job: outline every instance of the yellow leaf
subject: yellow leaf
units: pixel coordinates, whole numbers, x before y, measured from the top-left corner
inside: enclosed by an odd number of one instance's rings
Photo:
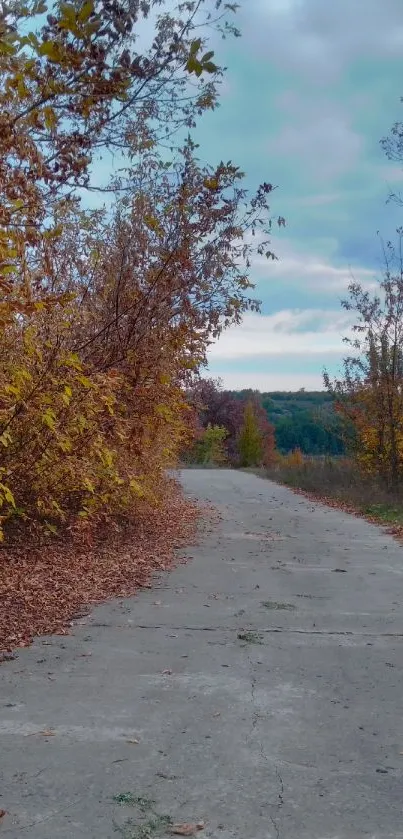
[[[144,222],[147,227],[151,230],[156,232],[158,235],[162,235],[162,229],[158,219],[154,216],[149,215],[145,215],[144,218]]]
[[[45,123],[46,129],[50,130],[54,129],[57,125],[58,120],[56,115],[54,109],[48,106],[44,108],[43,112]]]
[[[6,430],[1,434],[0,438],[0,442],[4,447],[8,447],[9,443],[13,442],[12,441],[11,435],[9,431],[10,430]]]
[[[72,395],[72,389],[67,384],[64,389],[64,391],[61,395],[62,400],[67,407],[70,403]]]
[[[79,372],[82,368],[81,362],[79,357],[76,353],[72,353],[70,354],[69,354],[64,358],[63,363],[67,366],[77,370]]]
[[[32,12],[32,13],[36,15],[39,14],[43,14],[48,10],[48,6],[46,4],[43,0],[37,0],[37,1],[34,5]]]
[[[15,55],[16,51],[17,51],[15,46],[7,39],[6,38],[2,38],[1,40],[0,38],[0,54],[9,55]]]
[[[45,231],[43,235],[44,235],[44,238],[48,240],[48,239],[52,240],[60,237],[63,231],[63,229],[62,225],[58,225],[55,227]]]
[[[81,24],[87,22],[94,10],[94,4],[91,0],[87,0],[83,5],[80,10],[78,14],[78,19]]]
[[[217,179],[218,178],[209,178],[205,179],[204,184],[205,188],[214,191],[218,189],[219,187],[219,183]]]
[[[18,86],[17,88],[19,97],[22,99],[28,98],[30,95],[30,91],[26,84],[25,84],[24,80],[21,76],[18,80]]]
[[[129,483],[130,489],[134,492],[140,497],[144,496],[144,491],[138,481],[133,478],[132,478]]]
[[[163,404],[160,404],[155,407],[155,413],[159,416],[167,421],[171,421],[172,419],[172,413],[171,409],[167,406]]]
[[[88,389],[92,387],[93,387],[93,382],[87,377],[83,375],[82,375],[78,377],[78,381],[86,388]]]
[[[38,50],[39,55],[44,56],[48,58],[52,61],[60,61],[61,55],[60,48],[58,44],[52,41],[45,41],[39,45]]]
[[[6,385],[4,389],[5,389],[6,393],[14,395],[18,397],[20,396],[20,389],[12,385]]]
[[[83,485],[85,489],[86,489],[93,494],[95,493],[95,488],[92,482],[87,478],[86,477],[83,481]]]
[[[43,424],[50,428],[50,430],[54,431],[55,429],[56,416],[53,410],[49,408],[42,416],[42,420]]]
[[[15,510],[16,506],[16,505],[14,497],[10,489],[5,484],[1,483],[0,484],[0,491],[3,493],[4,499],[12,505]]]

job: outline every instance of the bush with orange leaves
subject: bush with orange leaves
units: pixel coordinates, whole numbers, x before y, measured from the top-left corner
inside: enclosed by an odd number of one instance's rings
[[[250,259],[251,246],[239,244],[241,233],[267,215],[269,188],[263,188],[245,213],[242,209],[243,191],[237,184],[240,175],[234,167],[199,168],[189,144],[174,170],[175,180],[166,178],[166,164],[155,153],[139,165],[132,194],[116,205],[112,218],[107,212],[82,213],[74,202],[58,204],[54,221],[60,232],[43,240],[26,266],[29,292],[18,316],[13,311],[3,320],[0,377],[1,512],[3,529],[15,521],[40,522],[52,531],[73,520],[120,514],[159,500],[164,490],[164,477],[190,433],[185,388],[204,360],[209,340],[232,322],[239,322],[244,310],[256,304],[247,296],[251,286],[240,258]],[[36,287],[33,278],[38,272],[45,280]],[[216,186],[212,192],[209,179],[213,174]],[[147,179],[147,191],[140,187]]]
[[[159,9],[152,44],[144,56],[137,53],[136,26],[155,4],[147,0],[138,8],[126,0],[112,4],[99,0],[47,5],[41,0],[7,9],[0,27],[0,423],[0,537],[15,523],[43,524],[52,531],[69,522],[120,514],[157,501],[164,490],[164,474],[191,431],[184,391],[204,361],[208,344],[247,310],[259,308],[250,291],[249,268],[254,251],[270,259],[270,184],[265,183],[248,199],[241,172],[232,163],[201,166],[191,137],[181,146],[172,139],[172,159],[169,163],[161,138],[172,137],[182,125],[193,129],[201,113],[215,107],[222,70],[214,63],[208,45],[209,28],[237,33],[230,19],[234,8],[208,0],[182,4],[177,14]],[[118,148],[123,166],[103,187],[94,177],[95,161]],[[97,211],[82,211],[78,196],[85,189],[105,190],[115,196],[113,206]]]

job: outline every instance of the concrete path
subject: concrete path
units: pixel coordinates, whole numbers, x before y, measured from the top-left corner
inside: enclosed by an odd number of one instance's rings
[[[307,501],[256,477],[228,471],[187,471],[182,478],[190,494],[209,499],[221,509],[222,521],[192,552],[192,561],[160,579],[155,588],[132,599],[106,604],[78,623],[71,636],[40,639],[29,649],[19,651],[16,660],[0,667],[0,807],[8,812],[0,821],[0,837],[39,839],[152,839],[169,835],[169,822],[206,822],[199,839],[398,839],[403,837],[403,679],[403,549],[374,526]]]

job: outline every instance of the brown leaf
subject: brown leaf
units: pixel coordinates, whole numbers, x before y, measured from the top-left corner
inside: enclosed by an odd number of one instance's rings
[[[192,539],[199,514],[198,506],[182,497],[178,487],[169,485],[166,500],[157,513],[148,509],[141,516],[140,525],[137,514],[128,524],[123,537],[120,529],[116,534],[110,525],[106,533],[102,528],[98,533],[96,524],[91,532],[96,542],[95,547],[89,538],[88,548],[83,550],[81,529],[66,539],[50,543],[44,552],[38,538],[27,551],[24,539],[2,548],[3,571],[0,582],[0,648],[0,662],[5,659],[13,660],[16,655],[6,650],[29,645],[34,637],[50,633],[63,635],[69,633],[72,616],[90,602],[95,604],[112,597],[129,597],[136,593],[141,585],[150,588],[152,575],[161,568],[161,561],[170,568],[180,560],[174,553],[174,545],[180,540],[183,545]],[[42,645],[52,647],[56,642],[46,639],[41,641]]]
[[[6,811],[4,809],[0,809],[0,819],[4,817],[6,815]]]
[[[172,834],[180,835],[185,836],[190,836],[194,835],[199,831],[204,829],[204,822],[201,821],[197,823],[188,823],[174,824],[171,831]]]
[[[38,735],[47,737],[48,736],[53,736],[57,733],[54,730],[50,729],[46,729],[35,732],[34,732],[30,735],[27,736],[36,736]]]

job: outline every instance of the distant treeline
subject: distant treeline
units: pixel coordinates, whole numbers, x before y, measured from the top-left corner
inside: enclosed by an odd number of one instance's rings
[[[259,400],[275,430],[276,447],[282,453],[287,453],[298,448],[303,453],[309,455],[341,455],[345,453],[342,430],[342,421],[334,411],[333,397],[329,393],[322,391],[309,391],[301,390],[297,392],[265,392],[259,394]],[[257,392],[252,390],[230,391],[233,397],[244,401]]]

